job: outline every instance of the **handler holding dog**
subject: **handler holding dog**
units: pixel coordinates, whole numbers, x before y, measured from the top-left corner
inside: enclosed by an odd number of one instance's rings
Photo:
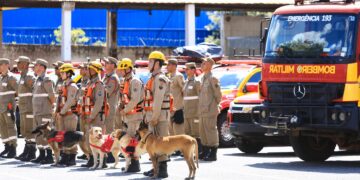
[[[127,153],[132,157],[130,165],[126,172],[139,172],[140,168],[139,157],[134,157],[135,148],[137,144],[137,139],[135,138],[136,132],[143,118],[143,84],[140,79],[134,76],[133,72],[134,66],[133,68],[132,60],[127,58],[123,58],[117,67],[122,77],[124,77],[125,81],[124,87],[121,94],[121,105],[122,105],[120,113],[124,118],[124,122],[126,123],[127,127],[126,133],[132,137],[129,144],[126,148]]]
[[[150,125],[148,130],[158,136],[168,136],[169,133],[170,110],[172,107],[172,98],[170,94],[170,81],[161,70],[162,66],[166,63],[165,55],[161,52],[157,51],[153,51],[148,57],[149,63],[148,68],[151,74],[151,77],[147,83],[145,89],[144,105],[145,115],[145,121]],[[167,165],[168,157],[165,153],[157,155],[157,160],[159,163],[159,167],[158,178],[164,178],[168,177],[167,169]],[[154,174],[153,170],[151,170],[143,173],[146,176],[153,176]]]
[[[78,88],[71,78],[74,74],[74,69],[73,65],[69,63],[65,63],[59,68],[61,77],[63,84],[58,91],[62,93],[59,95],[56,110],[59,117],[58,121],[62,129],[58,129],[58,131],[76,131],[77,125],[77,121],[78,121],[76,113],[76,107],[77,97],[79,93]],[[59,163],[61,165],[71,166],[76,165],[75,159],[77,152],[77,148],[76,146],[70,150],[63,150],[63,154]]]
[[[34,84],[32,101],[33,107],[34,118],[37,126],[47,122],[53,123],[52,119],[53,109],[55,101],[55,94],[54,90],[53,83],[50,78],[46,74],[46,69],[48,66],[48,62],[43,59],[36,59],[34,69],[35,75],[36,73],[37,78]],[[36,137],[36,143],[40,153],[38,157],[30,162],[45,164],[50,164],[54,162],[51,149],[48,145],[47,141],[45,141],[42,135]],[[46,157],[45,154],[45,149],[46,151]]]
[[[90,149],[89,139],[89,132],[92,126],[96,126],[105,129],[105,117],[108,113],[108,106],[106,102],[105,87],[103,83],[100,79],[100,74],[102,70],[102,63],[95,61],[93,61],[88,64],[88,68],[90,77],[90,80],[88,84],[84,93],[84,101],[83,99],[84,104],[82,104],[83,108],[83,114],[86,120],[85,123],[85,128],[87,131],[86,135],[87,139],[88,149]],[[87,163],[81,166],[84,167],[93,167],[93,158],[94,158],[91,154]],[[103,167],[106,167],[106,159],[105,159]]]

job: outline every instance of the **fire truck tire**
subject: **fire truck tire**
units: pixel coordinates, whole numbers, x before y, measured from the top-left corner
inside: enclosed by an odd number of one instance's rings
[[[259,143],[253,142],[243,139],[242,138],[241,142],[236,142],[236,145],[239,150],[247,154],[255,154],[259,152],[263,149],[264,146],[263,145]]]
[[[331,139],[327,138],[318,138],[307,136],[290,136],[290,142],[296,155],[301,159],[307,162],[320,162],[324,161],[330,157],[333,153],[336,145]]]
[[[230,132],[230,128],[227,122],[227,116],[226,111],[219,114],[217,122],[217,126],[219,137],[219,143],[221,147],[234,147],[234,138]]]

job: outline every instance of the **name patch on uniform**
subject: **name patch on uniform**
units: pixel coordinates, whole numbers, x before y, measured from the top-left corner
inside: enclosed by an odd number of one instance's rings
[[[7,83],[2,83],[2,86],[7,86]]]
[[[193,89],[193,86],[188,86],[188,89]]]

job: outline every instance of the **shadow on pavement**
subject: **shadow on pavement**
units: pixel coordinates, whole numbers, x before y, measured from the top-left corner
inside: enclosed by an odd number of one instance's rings
[[[258,163],[247,166],[258,168],[266,169],[279,170],[300,171],[306,172],[329,173],[337,174],[342,173],[342,174],[346,173],[359,173],[360,171],[360,161],[337,161],[313,162],[312,163],[308,162],[299,161],[297,162],[278,162]]]
[[[1,165],[19,165],[24,164],[24,162],[16,160],[10,160],[12,161],[8,161],[0,164]]]
[[[136,174],[141,174],[142,176],[142,172],[134,173],[125,173],[121,172],[120,168],[119,171],[120,172],[106,173],[104,174],[107,176],[116,176],[123,177],[130,176]]]
[[[249,154],[238,152],[240,153],[236,153],[224,154],[224,156],[231,156],[248,157],[254,157],[271,158],[275,158],[273,157],[279,158],[283,158],[296,157],[295,153],[293,152],[271,152],[265,153]],[[349,156],[358,155],[360,154],[359,152],[343,151],[336,151],[338,152],[333,152],[335,153],[331,156]]]

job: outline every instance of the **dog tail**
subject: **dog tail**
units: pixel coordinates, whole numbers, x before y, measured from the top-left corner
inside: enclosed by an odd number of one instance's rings
[[[199,167],[199,156],[198,152],[199,154],[198,149],[198,142],[195,140],[194,139],[195,145],[195,151],[194,149],[195,153],[195,158],[197,166],[198,169]]]

